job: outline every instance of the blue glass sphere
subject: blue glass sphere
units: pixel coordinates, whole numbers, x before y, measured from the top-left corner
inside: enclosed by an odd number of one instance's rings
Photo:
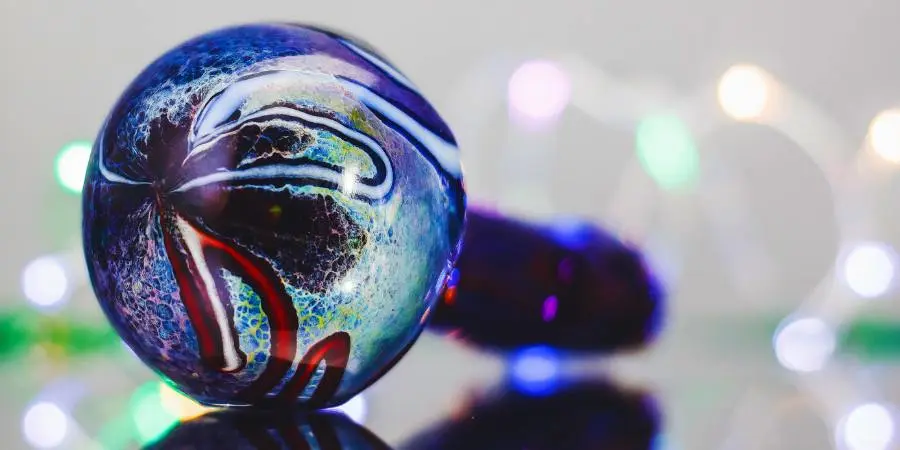
[[[458,150],[450,130],[415,86],[382,56],[365,43],[325,30],[294,24],[255,24],[218,30],[183,43],[149,65],[124,92],[107,117],[93,148],[84,188],[83,241],[90,278],[101,307],[122,338],[144,362],[189,395],[208,405],[300,405],[317,408],[339,405],[381,377],[415,341],[438,298],[458,255],[466,207]]]

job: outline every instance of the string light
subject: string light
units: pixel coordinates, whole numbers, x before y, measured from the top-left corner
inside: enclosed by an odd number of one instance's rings
[[[780,364],[787,369],[798,372],[813,372],[822,369],[835,351],[836,345],[836,338],[834,330],[825,322],[817,318],[803,318],[789,321],[777,330],[773,342],[776,356]]]
[[[853,248],[847,256],[844,262],[844,276],[847,286],[858,295],[865,298],[874,298],[885,294],[890,288],[893,282],[897,256],[887,245],[876,243],[864,243]]]
[[[567,73],[554,62],[542,60],[535,60],[524,63],[515,70],[508,82],[508,100],[510,109],[526,118],[538,121],[546,121],[556,118],[565,110],[571,99],[571,82]]]
[[[91,151],[92,143],[87,141],[74,141],[65,145],[58,153],[55,164],[55,171],[58,182],[65,189],[74,193],[80,193],[83,187],[85,175],[89,160]]]
[[[891,413],[883,406],[876,403],[868,403],[855,408],[843,419],[838,427],[838,442],[842,441],[849,450],[884,450],[890,446],[894,433],[894,423]]]
[[[872,121],[869,127],[867,138],[871,149],[878,155],[887,161],[895,164],[900,163],[900,109],[892,109],[880,112]]]
[[[758,66],[742,64],[733,66],[724,73],[719,82],[717,91],[719,104],[725,113],[736,120],[749,121],[758,119],[764,114],[770,102],[771,84],[769,75]]]
[[[68,433],[68,416],[57,404],[50,402],[39,402],[29,407],[24,414],[22,422],[22,431],[26,441],[35,448],[46,449],[58,447],[64,442]]]
[[[21,277],[21,287],[26,298],[35,305],[42,308],[51,308],[67,300],[69,293],[69,279],[65,265],[60,258],[53,256],[44,256],[36,259],[27,264],[23,270]]]
[[[638,158],[643,168],[663,189],[672,190],[691,186],[696,180],[699,174],[699,154],[690,132],[687,127],[678,117],[671,115],[653,115],[645,118],[638,124],[636,132],[636,149]]]

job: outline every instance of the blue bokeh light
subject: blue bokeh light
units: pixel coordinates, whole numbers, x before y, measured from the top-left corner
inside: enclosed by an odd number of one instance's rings
[[[552,393],[559,384],[559,356],[557,351],[549,347],[543,346],[524,348],[511,357],[510,375],[512,386],[517,390],[525,394],[538,396]]]

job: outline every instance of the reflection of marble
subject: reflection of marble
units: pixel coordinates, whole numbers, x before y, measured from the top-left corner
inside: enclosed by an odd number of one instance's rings
[[[287,449],[304,450],[309,449],[332,450],[390,450],[389,446],[365,428],[354,423],[345,416],[337,413],[294,414],[283,411],[246,413],[223,411],[212,413],[178,425],[157,443],[147,447],[148,450],[180,449],[188,448],[197,450],[228,449]]]
[[[472,398],[451,417],[438,425],[419,433],[401,448],[407,450],[480,449],[527,449],[531,450],[620,449],[639,450],[653,448],[660,432],[660,416],[652,397],[644,393],[625,390],[603,381],[581,381],[562,385],[553,393],[543,396],[530,396],[505,388],[496,393],[482,397]]]

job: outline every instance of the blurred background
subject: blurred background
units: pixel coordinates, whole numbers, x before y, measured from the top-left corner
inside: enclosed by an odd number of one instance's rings
[[[896,286],[900,177],[900,3],[893,0],[551,1],[236,2],[4,0],[0,14],[0,147],[5,163],[0,166],[0,243],[0,430],[4,448],[135,448],[158,437],[178,419],[199,415],[202,409],[161,384],[110,332],[87,283],[80,243],[80,188],[91,142],[109,108],[130,80],[155,57],[189,37],[226,25],[263,20],[317,23],[361,37],[382,51],[418,85],[452,127],[462,150],[470,202],[533,221],[569,215],[591,219],[644,250],[670,293],[665,326],[656,344],[637,352],[572,359],[543,353],[487,354],[427,333],[392,372],[347,406],[352,416],[394,447],[462,407],[468,400],[507,378],[546,382],[561,373],[612,379],[616,385],[644,391],[658,403],[663,425],[654,445],[659,449],[835,449],[876,450],[900,448],[897,408],[900,403],[900,311]]]

